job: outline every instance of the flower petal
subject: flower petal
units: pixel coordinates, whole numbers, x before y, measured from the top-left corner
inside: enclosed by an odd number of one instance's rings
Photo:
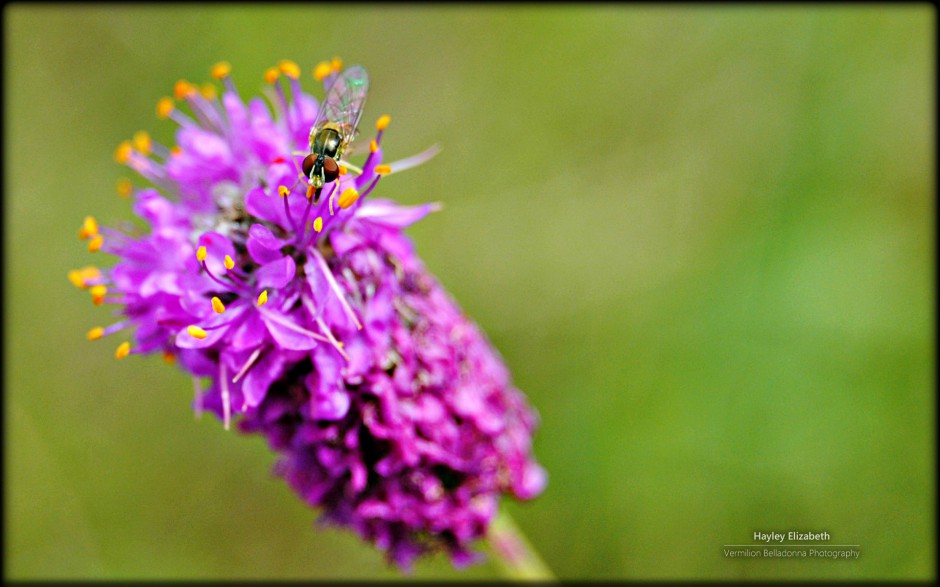
[[[253,408],[260,404],[265,397],[271,384],[283,375],[285,368],[285,360],[283,354],[268,351],[262,354],[261,358],[252,366],[244,378],[242,389],[248,409]]]
[[[261,265],[255,272],[257,286],[261,288],[280,289],[287,285],[296,276],[296,264],[294,260],[291,256],[283,256],[278,259]]]
[[[315,348],[318,344],[317,340],[312,337],[286,325],[291,323],[296,324],[296,319],[290,315],[271,310],[264,310],[260,312],[262,320],[271,336],[279,347],[290,350],[307,350]],[[298,324],[297,328],[304,328]]]
[[[259,223],[254,223],[249,229],[249,236],[247,242],[247,248],[253,260],[260,264],[269,263],[280,259],[284,256],[280,249],[288,243],[281,239],[277,238],[269,228]]]
[[[269,339],[266,329],[259,312],[255,311],[249,311],[246,315],[234,329],[230,343],[233,350],[239,351],[258,348]]]

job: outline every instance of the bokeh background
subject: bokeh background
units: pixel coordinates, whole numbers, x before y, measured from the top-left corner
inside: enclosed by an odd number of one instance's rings
[[[261,91],[263,69],[286,57],[302,64],[307,89],[322,95],[309,73],[318,61],[336,56],[368,68],[372,81],[364,122],[392,114],[384,145],[393,160],[441,143],[443,152],[425,166],[382,182],[381,195],[407,203],[442,201],[446,207],[409,230],[428,266],[487,332],[542,417],[535,450],[552,477],[545,494],[530,504],[504,504],[556,574],[563,578],[689,579],[934,578],[934,370],[935,10],[925,7],[786,8],[593,6],[423,7],[81,6],[5,7],[4,268],[5,567],[8,578],[396,578],[379,553],[344,531],[313,528],[315,514],[269,473],[274,458],[262,439],[225,432],[215,419],[193,420],[190,379],[157,357],[114,361],[114,338],[90,344],[83,335],[111,315],[66,281],[67,270],[95,262],[74,235],[86,213],[109,225],[130,217],[129,203],[115,195],[114,182],[129,173],[111,160],[115,145],[141,128],[170,145],[174,126],[154,116],[155,103],[180,78],[207,81],[209,66],[225,58],[243,95]],[[731,560],[721,545],[749,543],[755,530],[827,530],[836,544],[860,544],[860,560]],[[492,562],[459,573],[439,557],[418,564],[414,578],[498,578]]]

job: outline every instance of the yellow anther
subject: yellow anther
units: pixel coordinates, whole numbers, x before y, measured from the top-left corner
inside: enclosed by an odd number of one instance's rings
[[[342,61],[339,57],[335,57],[331,60],[330,64],[331,68],[334,72],[338,72],[341,69],[342,65]]]
[[[98,226],[96,220],[91,216],[86,216],[83,222],[83,228],[87,231],[89,235],[94,235],[98,233]]]
[[[219,314],[223,314],[225,311],[225,306],[218,297],[214,297],[210,300],[214,311]]]
[[[80,240],[84,240],[90,237],[97,235],[98,231],[98,227],[95,219],[91,216],[86,216],[79,231],[79,236]]]
[[[318,233],[321,232],[322,228],[323,222],[321,217],[317,217],[314,221],[313,226],[314,230]]]
[[[313,73],[315,80],[321,81],[325,78],[332,73],[332,69],[331,62],[323,61],[318,63]]]
[[[96,252],[102,248],[103,242],[103,238],[100,234],[93,237],[88,243],[87,247],[89,252]]]
[[[158,101],[156,109],[157,116],[161,119],[165,119],[170,116],[174,109],[175,109],[175,105],[173,99],[169,97],[163,97]]]
[[[114,154],[115,161],[122,164],[126,163],[132,154],[133,148],[130,141],[125,140],[118,146]]]
[[[210,75],[215,79],[221,80],[229,75],[231,71],[231,66],[229,62],[221,61],[212,66],[210,70]]]
[[[93,341],[102,338],[105,330],[101,327],[96,327],[91,329],[86,333],[86,337],[89,341]]]
[[[91,266],[86,266],[86,267],[69,271],[68,276],[69,280],[77,287],[82,288],[88,287],[87,281],[98,279],[101,275],[100,271],[95,267]]]
[[[280,185],[278,189],[279,196],[283,198],[289,195],[290,191],[286,186]]]
[[[308,184],[308,186],[305,194],[307,199],[310,200],[312,199],[316,192],[316,188],[311,184]]]
[[[217,91],[215,87],[210,83],[204,83],[200,88],[200,93],[208,100],[214,100],[217,95]]]
[[[374,169],[375,173],[381,176],[389,174],[391,171],[391,167],[388,165],[377,165]]]
[[[339,169],[338,174],[339,176],[343,176],[347,174],[348,173],[348,169],[347,167],[343,165],[338,165]]]
[[[115,352],[115,357],[118,359],[122,359],[126,357],[130,352],[130,343],[126,341],[118,346]]]
[[[107,292],[106,286],[102,285],[94,285],[89,290],[92,299],[92,303],[97,306],[102,304],[104,300],[104,297]]]
[[[388,115],[383,115],[379,117],[376,123],[376,130],[384,130],[389,124],[392,118]]]
[[[181,147],[177,145],[178,146],[173,146],[170,150],[171,156],[175,157],[181,155],[183,151]]]
[[[201,246],[197,248],[196,254],[197,260],[201,262],[205,260],[207,256],[207,251],[205,246]]]
[[[267,302],[268,298],[267,291],[263,290],[259,296],[257,302],[257,304],[259,307],[263,305]]]
[[[171,352],[169,351],[164,351],[162,356],[165,363],[170,364],[174,364],[176,360],[176,356]]]
[[[357,200],[359,196],[358,191],[354,188],[350,187],[343,191],[339,199],[338,204],[342,209],[346,209],[353,205]]]
[[[379,147],[377,143],[373,138],[370,143],[370,152],[375,153],[378,149]]]
[[[116,188],[118,195],[125,198],[129,197],[133,191],[133,184],[128,178],[122,178],[117,181]]]
[[[300,76],[300,69],[298,65],[293,61],[285,59],[286,60],[281,60],[278,64],[278,69],[285,75],[293,79],[298,79]]]
[[[275,67],[271,67],[266,69],[264,73],[264,78],[265,82],[272,85],[276,82],[280,75],[280,71]]]
[[[85,288],[85,281],[80,270],[70,270],[68,273],[68,278],[72,284],[79,288]]]
[[[179,79],[174,86],[174,95],[177,100],[182,100],[190,96],[196,92],[194,86],[186,80]]]
[[[193,337],[199,339],[206,339],[207,335],[206,331],[199,327],[194,325],[187,326],[187,332]]]
[[[149,134],[145,131],[138,131],[132,138],[133,147],[138,151],[146,155],[150,154],[152,146],[152,140]]]
[[[224,265],[227,270],[231,270],[235,267],[235,263],[232,258],[228,255],[227,254],[224,258]]]

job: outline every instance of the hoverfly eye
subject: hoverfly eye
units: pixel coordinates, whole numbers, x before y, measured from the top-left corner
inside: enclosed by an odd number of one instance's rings
[[[324,175],[324,182],[327,183],[334,181],[338,177],[339,171],[339,167],[335,160],[329,157],[324,157],[323,167]]]
[[[309,177],[312,170],[317,157],[315,154],[308,154],[304,159],[302,163],[302,169],[305,176]]]

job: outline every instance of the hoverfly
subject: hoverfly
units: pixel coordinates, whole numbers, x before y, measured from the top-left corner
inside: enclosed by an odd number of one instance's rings
[[[339,174],[339,162],[355,135],[362,114],[369,82],[367,72],[360,66],[353,66],[340,73],[327,91],[309,135],[310,153],[302,161],[302,170],[309,186],[315,191],[314,202],[318,200],[322,186],[335,180]]]

